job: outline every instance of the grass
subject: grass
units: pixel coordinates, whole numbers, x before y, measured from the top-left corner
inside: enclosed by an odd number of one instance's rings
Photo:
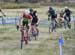
[[[74,41],[75,41],[74,37],[75,39],[75,30],[73,29],[74,30],[69,30],[63,33],[64,35],[65,43],[63,48],[63,52],[64,52],[69,55],[74,55],[75,53],[75,46],[74,48],[75,44]]]
[[[39,8],[40,6],[40,4],[39,3],[35,4],[25,3],[19,3],[21,4],[17,3],[13,3],[9,2],[11,3],[6,2],[8,3],[3,3],[1,4],[1,8],[6,9],[14,9],[27,8],[32,8],[30,7],[35,8]],[[11,5],[11,6],[10,7],[10,5]]]
[[[58,39],[58,34],[61,32],[63,32],[63,38],[65,41],[64,45],[63,46],[63,55],[75,55],[74,51],[75,53],[75,46],[74,48],[75,44],[74,45],[75,40],[74,37],[75,39],[75,31],[71,30],[58,29],[57,32],[50,34],[48,34],[48,26],[47,25],[43,23],[44,24],[39,25],[40,35],[38,40],[37,41],[33,40],[31,42],[30,41],[28,45],[23,45],[23,49],[21,51],[20,46],[20,31],[17,31],[14,25],[10,25],[2,26],[0,24],[0,55],[59,55]],[[48,5],[47,7],[43,7],[43,6],[39,8],[35,8],[38,10],[40,11],[38,11],[39,15],[38,15],[40,20],[46,19],[47,18],[46,13],[46,12],[48,8]],[[63,8],[61,7],[54,6],[54,9],[55,7],[57,11],[59,8]],[[15,9],[10,9],[10,11],[13,11]],[[75,10],[73,8],[70,9]],[[23,10],[22,8],[21,12]],[[11,13],[12,15],[12,12]]]
[[[46,28],[40,26],[39,29],[40,27],[40,33],[39,40],[36,41],[34,40],[29,43],[29,45],[25,46],[27,45],[23,45],[23,49],[21,51],[20,46],[20,32],[16,30],[14,25],[12,26],[13,25],[9,25],[5,27],[1,26],[0,25],[0,29],[3,29],[0,31],[4,31],[2,36],[1,32],[0,35],[0,55],[11,55],[9,54],[14,55],[18,55],[16,54],[21,55],[51,55],[49,54],[54,55],[58,55],[59,53],[58,40],[58,36],[57,35],[53,35],[53,34],[57,34],[59,33],[55,33],[51,34],[51,35],[47,33],[46,34],[47,30],[47,26]],[[74,54],[75,49],[74,45],[75,47],[74,41],[75,43],[75,38],[74,40],[75,36],[75,33],[74,35],[75,31],[73,30],[65,30],[67,31],[63,31],[63,37],[65,41],[65,44],[63,46],[63,54],[66,55],[74,55],[75,53]],[[43,32],[44,32],[46,33],[42,33]],[[45,29],[46,29],[45,31],[44,29]]]
[[[11,26],[10,25],[5,27],[4,26],[0,26],[1,28],[0,29],[2,29],[1,31],[5,31],[3,32],[3,35],[0,33],[0,43],[1,45],[0,45],[0,52],[1,52],[1,55],[9,55],[12,54],[13,55],[19,54],[19,55],[21,54],[24,55],[25,53],[26,55],[46,55],[47,53],[48,55],[51,54],[54,55],[55,53],[52,52],[55,52],[56,50],[54,49],[55,47],[52,47],[54,45],[52,40],[47,40],[49,38],[48,35],[47,35],[48,33],[47,34],[44,34],[44,36],[43,36],[40,33],[39,40],[35,41],[34,40],[29,43],[29,45],[25,46],[24,44],[23,49],[22,50],[20,49],[20,32],[19,31],[16,31],[15,27],[11,25]],[[44,29],[42,29],[42,27],[40,27],[40,32],[42,32]],[[50,46],[52,46],[50,47]],[[3,29],[2,28],[3,28]],[[47,28],[46,28],[47,29]],[[41,29],[42,29],[42,30]],[[47,32],[47,31],[46,32]],[[45,38],[46,38],[46,39]],[[52,44],[52,45],[51,44]],[[4,54],[5,53],[5,54]]]
[[[23,8],[17,9],[13,8],[15,9],[3,9],[3,11],[6,15],[6,17],[12,17],[21,16],[23,11],[26,9],[30,9],[28,8]],[[47,19],[48,16],[47,13],[49,6],[39,6],[41,7],[34,8],[32,9],[36,9],[38,13],[38,17],[40,20],[45,19]],[[66,6],[63,7],[57,6],[52,6],[57,12],[59,15],[60,10]],[[73,13],[72,14],[73,17],[75,14],[74,8],[70,7],[70,9],[71,9]]]
[[[2,8],[8,9],[12,9],[16,8],[14,9],[19,8],[30,8],[30,7],[34,8],[38,8],[42,6],[55,6],[62,7],[66,6],[73,7],[74,9],[75,4],[73,3],[68,3],[70,4],[63,2],[65,3],[26,3],[28,2],[20,3],[14,3],[10,2],[6,2],[4,3],[0,3]],[[10,7],[10,5],[11,5],[11,6]]]

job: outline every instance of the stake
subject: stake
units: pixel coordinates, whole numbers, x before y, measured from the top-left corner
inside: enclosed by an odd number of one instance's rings
[[[59,51],[60,49],[59,55],[60,55],[64,54],[62,52],[62,45],[64,44],[64,40],[62,38],[62,33],[60,33],[59,36],[59,43],[58,41],[59,45]]]

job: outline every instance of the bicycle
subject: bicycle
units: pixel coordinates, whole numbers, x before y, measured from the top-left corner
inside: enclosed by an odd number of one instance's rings
[[[22,25],[21,27],[21,31],[20,29],[21,33],[21,50],[23,46],[23,42],[25,41],[26,46],[28,43],[28,30],[25,26],[25,29]]]
[[[31,26],[30,34],[30,38],[34,37],[36,41],[39,34],[39,31],[36,24],[34,25]]]
[[[58,26],[56,27],[61,28],[64,26],[64,18],[63,17],[59,17],[57,20]]]

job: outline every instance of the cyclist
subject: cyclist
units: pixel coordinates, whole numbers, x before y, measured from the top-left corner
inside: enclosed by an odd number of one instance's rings
[[[65,7],[64,16],[64,20],[68,22],[69,23],[67,23],[69,28],[70,28],[69,25],[71,21],[71,13],[72,13],[70,9],[67,7]]]
[[[21,20],[20,18],[19,23],[22,27],[23,25],[23,29],[25,25],[26,27],[29,31],[29,20],[31,24],[32,20],[32,16],[29,14],[31,12],[29,10],[25,10],[22,15]],[[21,22],[22,19],[22,24]]]
[[[32,10],[34,9],[30,8],[30,14],[33,18],[32,19],[32,25],[39,23],[38,22],[37,10]]]
[[[34,18],[32,18],[32,23],[31,24],[33,28],[34,24],[36,28],[35,29],[37,32],[37,36],[39,33],[39,31],[37,27],[38,25],[38,21],[37,10],[35,10],[31,9],[30,11],[30,15]]]
[[[48,14],[48,20],[52,19],[51,20],[51,22],[56,22],[54,23],[56,24],[52,25],[55,30],[57,22],[56,20],[57,16],[57,15],[55,10],[51,7],[49,7]],[[51,18],[50,19],[50,17],[51,17]]]
[[[34,25],[38,23],[38,21],[37,10],[34,10],[33,13],[32,25]]]
[[[55,20],[56,17],[57,19],[57,15],[55,11],[52,7],[49,7],[48,14],[48,20],[49,20],[51,16],[51,20]]]

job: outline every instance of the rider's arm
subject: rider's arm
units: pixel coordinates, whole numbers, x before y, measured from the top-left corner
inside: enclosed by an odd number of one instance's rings
[[[48,22],[50,19],[50,12],[49,9],[47,15],[48,13]]]
[[[23,17],[20,17],[18,24],[21,25],[21,21]]]
[[[21,22],[22,24],[21,20],[22,21],[24,17],[24,13],[22,13],[19,20],[18,25],[22,25]]]

